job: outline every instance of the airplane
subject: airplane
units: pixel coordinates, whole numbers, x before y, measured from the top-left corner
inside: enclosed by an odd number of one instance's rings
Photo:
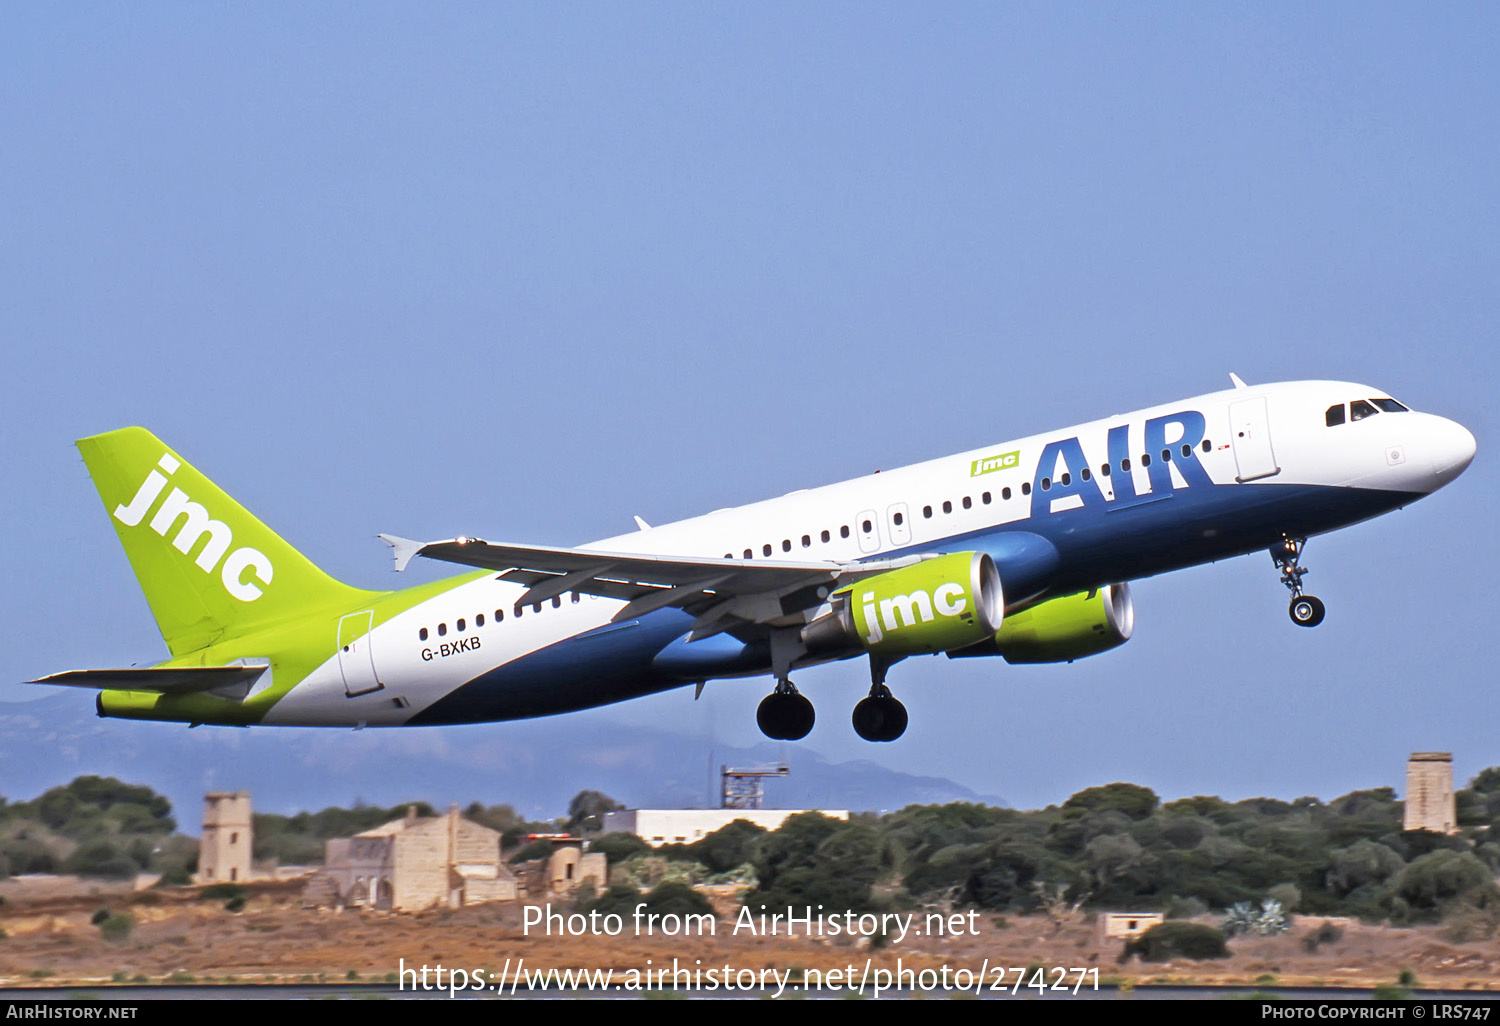
[[[385,534],[398,571],[418,556],[468,567],[462,575],[397,591],[365,591],[330,578],[148,431],[133,426],[76,442],[171,654],[157,666],[66,671],[28,682],[96,688],[99,716],[202,724],[371,727],[457,724],[549,716],[693,684],[699,696],[707,681],[769,674],[776,682],[757,710],[757,723],[771,739],[801,740],[815,725],[815,708],[790,680],[794,670],[837,659],[868,658],[872,685],[851,716],[860,737],[887,743],[904,734],[908,712],[886,684],[888,671],[911,655],[999,656],[1010,663],[1069,662],[1123,645],[1135,628],[1129,580],[1264,550],[1291,594],[1289,617],[1303,628],[1322,622],[1326,606],[1303,589],[1305,540],[1402,507],[1457,478],[1476,454],[1473,434],[1452,420],[1411,410],[1379,389],[1347,382],[1306,381],[1249,386],[1232,373],[1230,389],[654,527],[572,548],[519,545],[463,536],[427,544]]]

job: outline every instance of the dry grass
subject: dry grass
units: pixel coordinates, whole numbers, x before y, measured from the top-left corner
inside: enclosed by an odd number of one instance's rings
[[[636,936],[627,929],[621,936],[550,937],[522,930],[522,907],[512,903],[412,914],[320,910],[301,907],[297,884],[257,885],[243,913],[231,914],[218,902],[199,902],[192,890],[80,893],[53,884],[30,891],[12,880],[0,911],[0,986],[131,981],[345,982],[387,980],[401,963],[499,972],[508,960],[525,959],[528,968],[636,969],[678,964],[745,969],[835,969],[873,959],[876,966],[922,968],[1035,967],[1097,968],[1101,979],[1117,978],[1140,984],[1178,982],[1367,987],[1394,981],[1404,968],[1414,972],[1421,986],[1483,990],[1500,989],[1500,941],[1446,942],[1435,927],[1401,929],[1343,922],[1343,939],[1308,952],[1301,941],[1321,920],[1300,918],[1291,932],[1277,938],[1242,938],[1231,942],[1232,958],[1215,962],[1119,965],[1117,942],[1101,943],[1092,925],[1080,923],[1056,931],[1044,918],[1012,917],[1003,929],[980,915],[978,936],[909,937],[872,952],[867,942],[838,938],[735,936],[728,904],[713,936],[689,937]],[[100,906],[131,914],[138,923],[127,939],[111,944],[89,920]]]

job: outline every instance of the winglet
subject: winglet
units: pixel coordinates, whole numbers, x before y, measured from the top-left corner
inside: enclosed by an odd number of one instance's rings
[[[379,534],[378,538],[393,548],[393,554],[394,570],[398,572],[404,571],[412,558],[419,554],[425,543],[388,534]]]
[[[642,518],[636,514],[633,518],[637,526],[638,530],[644,531],[650,529],[650,525]]]
[[[1229,376],[1233,384],[1236,389],[1244,389],[1248,387],[1244,381],[1234,372],[1230,372]]]

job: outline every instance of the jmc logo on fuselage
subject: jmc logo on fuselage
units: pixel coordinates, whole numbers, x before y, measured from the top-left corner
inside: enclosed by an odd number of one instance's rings
[[[275,571],[268,557],[254,548],[242,547],[229,551],[233,541],[233,531],[226,523],[211,518],[204,506],[191,500],[180,488],[174,487],[150,521],[150,528],[164,539],[180,518],[183,524],[170,543],[181,553],[188,554],[200,540],[207,538],[194,562],[204,573],[212,573],[223,559],[221,581],[228,593],[240,601],[254,601],[263,595],[262,588],[245,579],[248,571],[262,585],[269,585]],[[150,471],[128,506],[118,504],[112,515],[129,528],[139,525],[180,465],[179,460],[165,453],[158,462],[158,468]]]
[[[1020,450],[987,457],[972,461],[971,468],[971,478],[1002,470],[1012,469],[1018,466],[1020,461]]]

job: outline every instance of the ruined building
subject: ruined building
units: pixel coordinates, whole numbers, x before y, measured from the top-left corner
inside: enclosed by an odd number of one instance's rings
[[[315,901],[390,910],[413,911],[442,906],[450,907],[517,898],[517,879],[501,858],[501,834],[466,819],[452,806],[445,816],[418,817],[412,807],[406,816],[349,838],[327,841],[324,868],[309,882],[307,896]]]

